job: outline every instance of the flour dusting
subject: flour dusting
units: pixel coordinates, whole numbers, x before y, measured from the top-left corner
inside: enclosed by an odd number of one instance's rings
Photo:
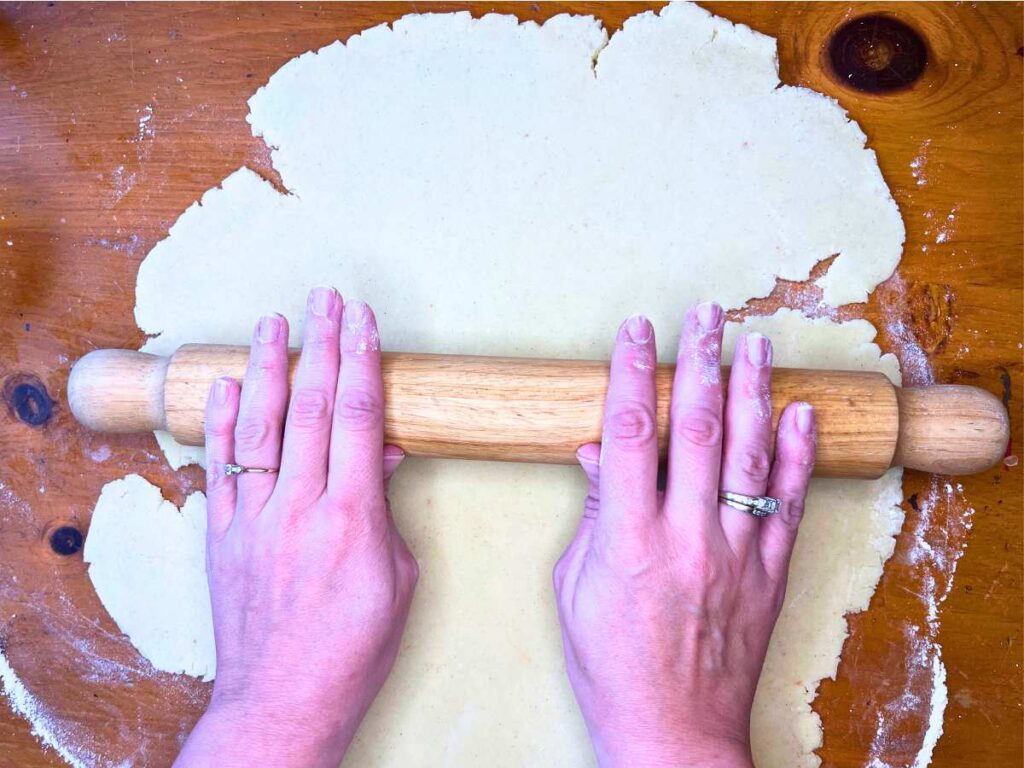
[[[73,746],[77,740],[76,734],[53,715],[49,708],[42,704],[27,688],[14,671],[4,653],[0,650],[0,681],[5,695],[13,711],[30,723],[33,734],[41,743],[52,749],[74,768],[91,768],[99,764],[98,756],[86,748]]]
[[[918,186],[921,187],[925,186],[928,180],[925,173],[928,162],[928,151],[931,143],[931,139],[926,139],[919,147],[918,154],[910,163],[911,172]]]
[[[877,731],[870,748],[868,768],[895,768],[899,765],[887,761],[884,756],[903,752],[899,747],[906,733],[921,733],[922,719],[924,731],[911,768],[925,768],[930,764],[934,749],[943,731],[943,720],[948,700],[947,675],[938,638],[940,627],[939,608],[951,592],[958,563],[967,546],[967,536],[973,525],[974,510],[966,502],[961,485],[933,475],[925,491],[910,500],[917,513],[911,517],[913,543],[903,557],[917,576],[915,584],[926,611],[922,622],[908,620],[906,630],[910,651],[905,670],[904,694],[884,706],[877,716]],[[923,699],[918,691],[925,691]]]
[[[922,386],[935,384],[935,376],[927,354],[916,337],[912,328],[908,327],[902,315],[902,307],[899,302],[883,302],[882,311],[886,329],[892,342],[896,348],[895,352],[900,361],[904,385]],[[897,270],[889,281],[900,297],[906,295],[906,286],[901,275]]]
[[[154,112],[153,105],[149,104],[139,110],[140,114],[137,133],[134,142],[140,143],[155,136],[155,132],[154,128],[151,124]]]
[[[941,244],[947,242],[951,239],[954,234],[958,209],[955,205],[943,222],[938,227],[935,236],[935,244]]]
[[[136,173],[127,171],[124,165],[120,165],[111,172],[112,186],[111,203],[116,204],[128,194],[134,186],[137,177]]]

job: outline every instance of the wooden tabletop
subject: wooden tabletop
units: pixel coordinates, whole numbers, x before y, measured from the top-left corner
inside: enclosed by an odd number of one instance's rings
[[[74,423],[64,401],[69,364],[94,347],[137,347],[143,340],[133,321],[135,275],[141,259],[189,204],[242,164],[274,180],[267,151],[245,124],[247,98],[291,57],[408,12],[462,7],[425,4],[278,5],[80,4],[0,4],[0,307],[0,378],[5,406],[0,415],[0,644],[17,679],[1,666],[10,700],[31,717],[36,730],[87,765],[109,757],[152,766],[167,764],[205,703],[208,685],[154,672],[119,633],[97,599],[82,563],[81,541],[101,485],[130,471],[140,472],[177,503],[203,480],[196,468],[170,472],[151,438],[91,435]],[[1011,408],[1014,452],[1021,449],[1022,355],[1022,71],[1024,60],[1021,5],[715,3],[708,9],[778,38],[782,80],[834,95],[866,132],[907,224],[907,241],[899,270],[865,305],[845,308],[840,317],[866,316],[879,328],[882,347],[899,355],[909,382],[968,382],[1000,394]],[[951,479],[909,473],[905,480],[907,521],[869,610],[852,618],[837,681],[823,682],[815,706],[825,722],[824,764],[862,767],[873,756],[891,766],[909,765],[920,752],[931,709],[937,648],[946,669],[949,700],[933,763],[940,766],[1005,766],[1019,763],[1022,751],[1022,467],[1007,463],[976,477]],[[55,751],[43,751],[25,719],[10,712],[0,705],[0,764],[28,767],[62,765]],[[476,16],[495,9],[538,21],[564,11],[597,14],[612,31],[642,7],[630,3],[498,4],[471,4]],[[755,313],[813,297],[813,286],[781,284],[769,299],[750,304]]]

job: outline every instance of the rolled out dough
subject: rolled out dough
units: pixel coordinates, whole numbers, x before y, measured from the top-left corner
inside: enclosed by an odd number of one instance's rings
[[[606,357],[618,321],[639,309],[655,320],[662,357],[672,357],[681,312],[697,298],[715,297],[732,307],[769,292],[776,278],[803,279],[818,260],[838,254],[822,284],[827,302],[861,301],[898,263],[903,225],[863,134],[832,99],[778,83],[774,41],[686,4],[634,17],[612,38],[590,17],[559,16],[541,26],[494,14],[475,21],[466,14],[411,16],[297,58],[282,67],[250,101],[253,132],[266,138],[289,195],[282,195],[252,172],[241,168],[185,212],[139,268],[136,315],[150,351],[167,353],[184,342],[245,343],[259,311],[286,312],[298,344],[306,289],[327,282],[370,301],[378,311],[385,346],[391,349],[575,357]],[[347,763],[360,766],[582,766],[592,764],[591,749],[565,677],[549,572],[576,525],[585,486],[573,468],[409,460],[393,483],[396,518],[421,564],[422,576],[398,665],[359,733]],[[899,472],[873,482],[816,481],[794,560],[790,590],[759,688],[753,724],[756,761],[761,768],[815,766],[821,728],[809,705],[820,679],[834,673],[846,631],[845,612],[865,608],[901,524]],[[157,581],[199,594],[195,575],[167,562],[106,579],[119,550],[130,546],[130,518],[158,536],[168,523],[146,481],[129,478],[126,493],[103,493],[89,534],[94,581],[103,603],[144,654],[164,669],[202,675],[214,661],[189,656],[195,646],[208,648],[208,617],[175,636],[157,628],[159,610],[138,598],[141,584]],[[883,370],[898,378],[895,360],[871,343],[875,330],[864,321],[839,325],[786,310],[748,323],[775,338],[777,364]],[[202,451],[179,453],[165,435],[160,440],[174,464],[200,459]]]

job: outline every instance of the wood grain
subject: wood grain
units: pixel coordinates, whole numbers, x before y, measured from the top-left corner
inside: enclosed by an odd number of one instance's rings
[[[381,363],[385,398],[384,439],[412,456],[543,463],[575,464],[579,446],[600,441],[609,370],[608,361],[521,358],[382,352]],[[896,388],[883,373],[774,368],[771,385],[772,426],[777,429],[783,410],[793,402],[806,401],[815,407],[817,431],[816,476],[878,478],[893,466],[954,474],[972,474],[990,469],[1003,459],[1009,436],[1008,414],[999,399],[983,389],[966,385],[933,385],[908,389]],[[217,376],[230,376],[242,383],[250,354],[249,347],[186,343],[167,358],[132,350],[95,350],[74,363],[68,382],[67,402],[78,422],[100,433],[140,433],[164,430],[183,445],[202,446],[205,440],[204,419],[209,390]],[[676,367],[665,363],[656,369],[657,408],[650,427],[657,432],[660,454],[667,455],[671,391]],[[289,384],[293,387],[301,353],[295,348],[289,353]],[[729,367],[722,368],[722,381],[728,380]]]
[[[129,471],[141,472],[175,502],[203,484],[197,470],[172,473],[159,458],[153,438],[96,436],[75,425],[64,403],[69,362],[95,347],[136,347],[143,341],[132,319],[134,277],[141,259],[189,204],[242,164],[275,181],[266,148],[247,130],[246,99],[287,59],[411,10],[403,5],[0,4],[0,277],[0,372],[7,406],[0,428],[0,638],[13,667],[79,749],[148,765],[166,765],[208,696],[206,685],[150,672],[101,608],[78,553],[64,557],[49,545],[59,528],[85,529],[101,485]],[[899,271],[862,306],[843,308],[838,317],[865,316],[879,327],[881,345],[900,356],[909,382],[971,383],[1010,402],[1014,451],[1021,445],[1022,209],[1022,26],[1020,5],[707,3],[708,9],[778,38],[781,79],[835,96],[865,131],[905,219],[908,237]],[[920,559],[921,541],[943,553],[963,553],[948,595],[939,608],[941,643],[950,696],[935,766],[1002,766],[1018,764],[1022,750],[1021,695],[1021,467],[1016,464],[960,481],[908,473],[905,482],[907,521],[869,610],[852,618],[838,679],[822,684],[815,707],[825,722],[824,764],[862,767],[873,752],[892,765],[909,765],[921,747],[930,682],[911,662],[927,622],[928,598],[949,583],[949,565]],[[830,37],[845,21],[877,11],[906,21],[926,42],[929,60],[920,79],[894,93],[863,93],[837,78],[825,54]],[[633,3],[497,4],[470,5],[474,15],[497,9],[538,20],[566,10],[597,14],[611,30],[641,8]],[[0,765],[60,766],[57,755],[41,750],[23,719],[0,715]],[[820,314],[813,286],[781,283],[769,299],[752,302],[745,312],[768,312],[783,302]],[[899,714],[891,737],[875,747],[878,717],[908,692],[924,699]]]

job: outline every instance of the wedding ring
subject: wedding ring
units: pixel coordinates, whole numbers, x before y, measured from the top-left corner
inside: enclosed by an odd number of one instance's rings
[[[719,500],[728,506],[760,518],[767,517],[778,512],[781,504],[780,500],[772,497],[764,496],[753,496],[725,491],[719,491]]]
[[[278,472],[277,468],[246,467],[241,465],[227,463],[224,468],[225,475],[238,475],[243,473],[274,474]]]

